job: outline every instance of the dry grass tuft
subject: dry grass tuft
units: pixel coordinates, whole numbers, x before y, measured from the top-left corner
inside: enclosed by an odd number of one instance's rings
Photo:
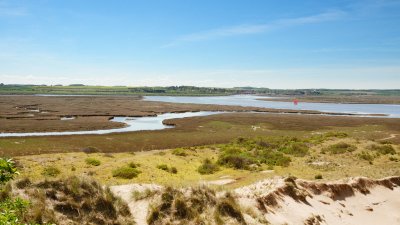
[[[118,198],[114,196],[108,188],[103,188],[99,183],[89,178],[71,177],[63,180],[54,180],[50,181],[46,180],[38,183],[25,186],[25,192],[32,203],[30,208],[24,219],[36,223],[75,224],[133,224],[133,220],[127,205]]]

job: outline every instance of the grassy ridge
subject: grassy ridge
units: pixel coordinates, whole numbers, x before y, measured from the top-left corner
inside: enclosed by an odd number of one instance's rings
[[[258,88],[248,87],[222,88],[206,87],[184,86],[154,87],[139,87],[117,86],[89,86],[78,84],[66,86],[57,85],[53,86],[41,85],[8,85],[0,84],[0,94],[21,94],[25,95],[36,94],[79,95],[175,95],[198,96],[226,95],[241,94],[281,95],[300,96],[363,96],[367,95],[386,96],[400,96],[400,90],[356,90],[322,89],[291,89],[293,90],[281,89]]]

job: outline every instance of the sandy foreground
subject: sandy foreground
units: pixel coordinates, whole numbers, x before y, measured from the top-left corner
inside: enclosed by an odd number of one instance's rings
[[[233,190],[232,192],[243,210],[243,214],[247,224],[266,224],[259,222],[267,220],[270,224],[306,224],[315,225],[319,224],[364,225],[391,225],[400,224],[400,177],[391,177],[379,180],[372,180],[365,178],[354,178],[327,183],[323,183],[289,178],[275,177],[277,178],[263,180],[253,184]],[[129,184],[110,187],[113,192],[127,202],[138,225],[146,224],[147,212],[155,197],[135,201],[131,198],[134,191],[141,192],[147,190],[161,191],[163,187],[151,184]]]

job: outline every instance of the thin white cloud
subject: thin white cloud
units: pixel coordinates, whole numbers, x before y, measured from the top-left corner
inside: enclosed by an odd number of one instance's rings
[[[335,10],[319,14],[309,16],[293,18],[283,19],[277,20],[269,23],[240,25],[210,30],[197,33],[188,34],[180,37],[161,47],[170,47],[178,45],[187,42],[193,42],[214,39],[224,37],[264,33],[272,30],[290,27],[293,26],[298,26],[307,24],[318,23],[336,20],[343,17],[347,13],[340,10]]]

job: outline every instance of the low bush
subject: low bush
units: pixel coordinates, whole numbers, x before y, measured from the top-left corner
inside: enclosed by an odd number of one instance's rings
[[[172,152],[173,155],[182,156],[187,156],[187,153],[185,149],[181,148],[176,148],[178,149],[174,149]]]
[[[202,165],[200,165],[197,171],[201,174],[203,175],[206,174],[212,174],[218,171],[219,169],[218,165],[214,163],[209,159],[208,158],[203,161]]]
[[[114,170],[112,172],[113,177],[115,177],[127,179],[131,179],[138,176],[138,175],[142,172],[138,170],[138,169],[126,166],[125,167],[121,167]]]
[[[335,144],[334,144],[322,149],[322,153],[324,153],[328,152],[332,154],[342,154],[348,152],[352,152],[356,150],[356,146],[344,142],[340,142]]]
[[[61,172],[57,167],[53,166],[46,166],[48,167],[44,167],[42,173],[43,176],[51,177],[55,177],[59,175]]]
[[[99,166],[101,164],[100,160],[98,160],[94,158],[86,158],[85,161],[88,165],[97,166]]]
[[[382,154],[387,155],[385,154],[389,154],[393,155],[397,153],[396,152],[392,145],[388,144],[380,145],[372,144],[367,147],[368,149],[379,153]]]

